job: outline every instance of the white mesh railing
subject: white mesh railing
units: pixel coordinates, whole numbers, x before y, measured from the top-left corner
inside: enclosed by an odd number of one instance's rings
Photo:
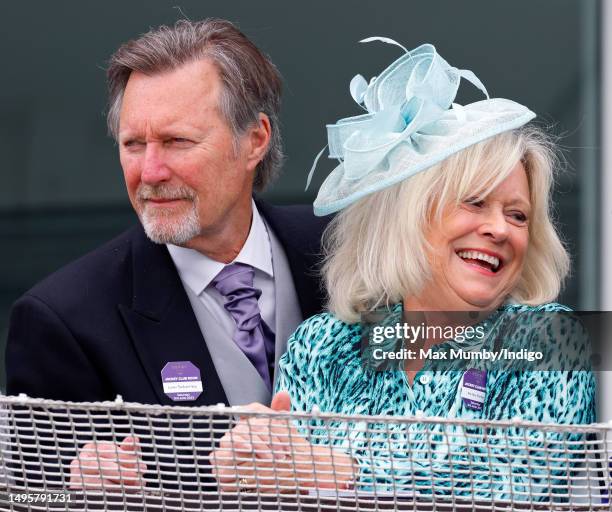
[[[254,411],[220,406],[195,408],[139,405],[118,401],[102,403],[72,403],[16,397],[0,397],[0,510],[393,510],[610,510],[612,447],[612,424],[565,426],[519,421],[465,421],[425,417],[358,416]]]

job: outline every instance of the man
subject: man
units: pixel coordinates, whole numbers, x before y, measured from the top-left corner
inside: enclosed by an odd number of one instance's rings
[[[211,19],[199,22],[179,21],[172,27],[163,26],[125,44],[110,58],[108,127],[117,141],[128,195],[142,224],[47,278],[19,299],[12,310],[6,355],[7,393],[74,401],[112,400],[118,395],[131,402],[190,405],[270,403],[276,365],[290,335],[301,320],[321,310],[320,288],[315,275],[323,222],[312,216],[310,207],[277,208],[253,200],[253,191],[262,191],[273,179],[283,159],[278,121],[281,81],[275,66],[228,21]],[[118,472],[112,461],[97,463],[101,447],[88,442],[71,463],[70,486],[79,488],[130,481],[130,470],[137,467],[132,479],[138,483],[146,466],[133,453],[138,439],[127,437],[109,453],[119,453],[124,472]],[[276,408],[289,408],[282,394],[279,404]]]
[[[270,403],[276,363],[284,351],[287,338],[301,320],[321,310],[320,288],[314,276],[323,223],[312,216],[308,207],[276,208],[252,199],[253,191],[262,191],[273,178],[282,160],[278,118],[281,82],[275,66],[230,22],[212,19],[196,22],[181,20],[172,27],[163,26],[123,45],[111,58],[109,69],[109,129],[117,141],[129,198],[142,224],[47,278],[19,299],[12,310],[6,355],[7,393],[74,401],[112,400],[118,395],[131,402],[192,405]]]

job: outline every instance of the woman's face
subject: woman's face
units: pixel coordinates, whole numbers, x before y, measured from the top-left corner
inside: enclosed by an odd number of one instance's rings
[[[476,202],[467,201],[459,206],[452,205],[444,208],[441,224],[434,226],[426,236],[432,248],[431,260],[433,281],[426,287],[417,299],[423,309],[453,310],[496,309],[514,288],[521,274],[529,240],[529,221],[531,210],[529,187],[526,173],[522,164],[518,163],[508,177],[482,201]]]

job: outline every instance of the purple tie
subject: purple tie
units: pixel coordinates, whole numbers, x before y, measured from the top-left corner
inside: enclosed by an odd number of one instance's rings
[[[225,299],[225,308],[235,321],[236,325],[236,330],[233,337],[234,341],[255,367],[269,390],[271,391],[271,380],[268,359],[274,352],[274,333],[266,324],[261,317],[258,301],[262,291],[253,287],[254,269],[250,265],[239,263],[234,263],[224,267],[213,280],[212,284]]]

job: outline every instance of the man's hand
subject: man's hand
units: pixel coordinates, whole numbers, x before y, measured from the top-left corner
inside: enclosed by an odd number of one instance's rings
[[[243,417],[234,428],[222,437],[218,448],[211,453],[210,459],[214,474],[222,491],[235,492],[254,490],[273,493],[294,492],[310,488],[345,489],[350,488],[354,479],[354,467],[352,459],[344,453],[329,447],[313,445],[307,441],[287,419],[276,419],[268,417]],[[270,409],[258,403],[250,404],[244,408],[265,413],[290,410],[290,398],[287,392],[279,392],[274,396]]]
[[[119,491],[128,490],[134,491],[143,490],[145,486],[144,477],[147,468],[140,456],[139,438],[128,436],[119,444],[107,442],[97,443],[86,443],[80,451],[77,458],[72,460],[70,466],[70,489],[98,489],[102,488]]]

